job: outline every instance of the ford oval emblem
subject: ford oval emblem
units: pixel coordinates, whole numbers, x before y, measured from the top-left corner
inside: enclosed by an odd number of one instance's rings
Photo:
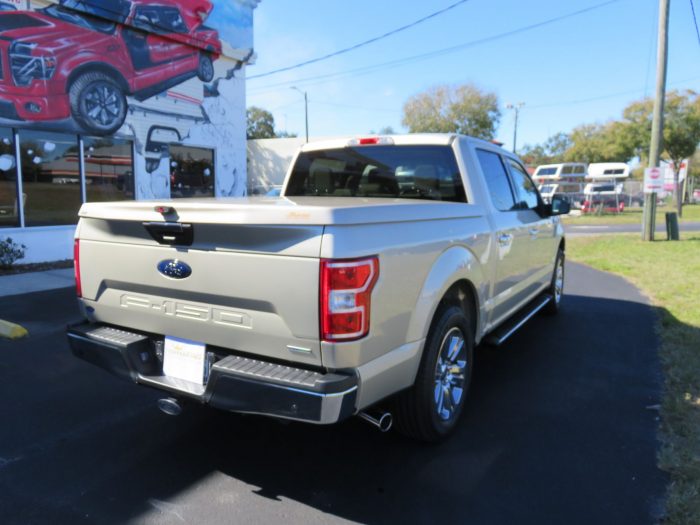
[[[165,276],[174,279],[184,279],[190,276],[192,272],[192,270],[190,266],[184,262],[174,259],[161,261],[158,265],[158,271]]]

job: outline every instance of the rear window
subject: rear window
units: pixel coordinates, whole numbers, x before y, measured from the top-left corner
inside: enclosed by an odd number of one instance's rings
[[[284,195],[292,196],[376,197],[437,200],[466,202],[466,195],[452,148],[444,146],[386,146],[378,145],[305,152],[299,155]]]

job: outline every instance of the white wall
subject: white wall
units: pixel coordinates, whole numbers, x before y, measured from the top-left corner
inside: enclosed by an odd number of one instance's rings
[[[255,139],[247,141],[247,152],[248,190],[250,194],[254,188],[269,188],[283,183],[288,168],[297,150],[305,142],[303,138],[282,138],[280,139]]]
[[[36,227],[23,229],[13,228],[0,230],[0,240],[4,240],[9,237],[15,242],[26,246],[25,258],[20,260],[15,264],[23,264],[47,262],[71,259],[73,258],[73,239],[76,227],[72,226],[58,226]]]

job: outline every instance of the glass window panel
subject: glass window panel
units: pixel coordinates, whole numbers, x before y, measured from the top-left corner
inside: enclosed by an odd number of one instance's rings
[[[214,151],[209,149],[175,145],[169,146],[170,156],[171,190],[171,198],[208,197],[214,196]]]
[[[539,204],[538,193],[534,184],[531,180],[526,171],[519,163],[509,159],[509,163],[511,168],[511,172],[516,190],[519,209],[533,209],[537,208]]]
[[[63,225],[77,223],[77,214],[81,204],[81,192],[79,170],[79,148],[76,136],[42,131],[19,131],[23,188],[25,195],[25,226]]]
[[[87,202],[95,202],[129,200],[134,198],[132,141],[104,137],[100,138],[84,137],[84,153]]]
[[[17,177],[15,148],[12,130],[8,128],[0,128],[0,227],[17,227],[20,225],[19,214],[19,205],[17,197]]]
[[[515,202],[513,194],[506,170],[506,169],[499,154],[485,150],[477,149],[477,156],[482,169],[491,198],[494,205],[499,211],[509,211],[514,208]]]

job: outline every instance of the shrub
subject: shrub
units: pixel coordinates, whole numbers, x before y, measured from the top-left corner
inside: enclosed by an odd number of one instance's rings
[[[18,244],[8,237],[4,240],[0,240],[0,268],[4,269],[8,269],[17,261],[25,257],[26,246],[22,244]]]

